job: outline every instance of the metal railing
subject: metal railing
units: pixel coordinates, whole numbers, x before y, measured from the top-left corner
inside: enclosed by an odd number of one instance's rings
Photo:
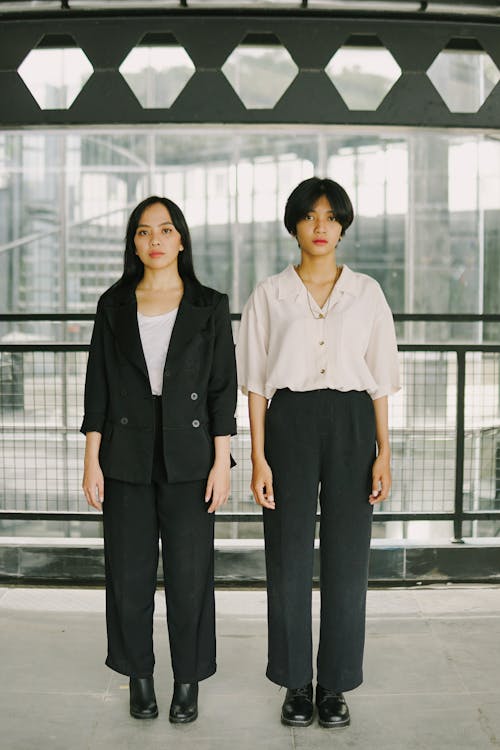
[[[379,522],[402,521],[447,521],[453,523],[454,541],[461,541],[465,521],[500,521],[500,343],[401,343],[399,347],[402,363],[404,387],[391,410],[394,486],[392,498],[376,510],[374,519]],[[83,442],[78,433],[81,415],[87,343],[73,343],[0,341],[0,458],[2,473],[0,484],[0,520],[55,521],[100,521],[100,515],[77,507],[84,507],[79,480]],[[259,521],[259,509],[252,504],[248,487],[250,474],[248,422],[243,401],[239,406],[239,473],[232,499],[238,510],[216,514],[217,523]],[[423,315],[399,314],[394,316],[396,323],[499,323],[500,315]],[[1,314],[0,323],[70,322],[92,322],[92,314]],[[236,322],[241,316],[235,313],[232,317]]]

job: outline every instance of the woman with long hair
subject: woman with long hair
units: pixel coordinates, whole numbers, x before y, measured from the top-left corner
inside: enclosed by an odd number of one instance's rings
[[[228,499],[230,484],[230,435],[235,434],[236,380],[235,360],[227,295],[201,285],[194,272],[189,230],[180,208],[168,198],[152,196],[138,204],[131,214],[127,225],[123,277],[102,295],[98,303],[89,354],[85,388],[85,413],[81,429],[86,436],[83,488],[88,504],[103,512],[106,579],[106,611],[108,642],[107,666],[130,677],[130,714],[136,718],[155,718],[158,712],[154,688],[153,616],[160,537],[174,686],[169,718],[174,723],[192,722],[197,716],[198,683],[216,672],[213,561],[214,512]]]
[[[320,538],[320,563],[321,613],[315,701],[320,725],[332,728],[348,725],[350,718],[343,693],[361,684],[369,549],[373,505],[387,498],[391,483],[387,396],[399,389],[397,349],[392,314],[377,281],[336,262],[336,248],[353,220],[353,209],[346,191],[335,181],[314,177],[300,183],[289,196],[285,211],[285,227],[299,244],[300,262],[259,283],[243,310],[237,346],[238,382],[248,396],[252,447],[252,489],[256,502],[263,507],[268,597],[268,679],[288,688],[280,717],[284,724],[307,727],[314,717],[311,618],[313,559],[318,493],[321,509]]]

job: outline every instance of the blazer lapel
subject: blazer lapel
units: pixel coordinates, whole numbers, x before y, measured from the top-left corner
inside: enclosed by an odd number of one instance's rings
[[[137,318],[137,305],[135,297],[135,292],[131,297],[127,299],[125,303],[119,306],[107,309],[112,329],[120,349],[130,362],[136,366],[145,376],[149,380],[148,372],[141,341],[140,336]]]
[[[207,306],[199,307],[184,295],[180,304],[174,325],[167,354],[166,363],[170,365],[175,364],[175,360],[184,352],[186,347],[200,329],[204,327],[213,310],[212,306]]]

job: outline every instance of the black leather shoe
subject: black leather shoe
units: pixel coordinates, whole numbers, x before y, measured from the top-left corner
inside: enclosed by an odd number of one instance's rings
[[[316,690],[316,705],[318,709],[318,719],[320,726],[328,728],[346,727],[350,722],[349,710],[343,694],[324,688],[318,684]]]
[[[155,694],[153,676],[144,678],[130,677],[129,690],[130,688],[130,713],[134,718],[141,719],[157,718],[158,714],[158,709]]]
[[[313,692],[312,683],[303,687],[294,689],[287,689],[285,700],[282,707],[281,718],[282,723],[286,725],[307,727],[312,723],[314,711],[313,700]]]
[[[171,723],[188,723],[196,720],[198,713],[198,683],[184,683],[174,682],[174,690],[170,708],[169,719]]]

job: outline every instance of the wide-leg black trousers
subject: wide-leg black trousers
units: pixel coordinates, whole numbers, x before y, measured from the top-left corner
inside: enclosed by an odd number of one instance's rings
[[[313,674],[311,617],[313,558],[318,492],[321,506],[320,541],[320,578],[321,600],[320,638],[317,659],[317,680],[323,687],[339,691],[351,690],[361,683],[365,630],[365,611],[372,514],[368,499],[371,489],[371,471],[375,455],[375,419],[372,399],[366,392],[354,391],[342,392],[328,389],[296,393],[284,388],[275,394],[266,415],[265,450],[273,475],[276,510],[264,509],[264,521],[268,598],[268,678],[280,685],[295,689],[311,682]]]
[[[155,661],[153,647],[153,615],[159,553],[159,537],[161,537],[169,638],[172,666],[175,680],[186,683],[201,681],[214,673],[216,666],[214,583],[213,558],[214,514],[208,514],[204,497],[206,481],[168,483],[161,448],[161,412],[158,398],[153,482],[148,485],[138,485],[105,478],[105,498],[103,506],[106,583],[106,614],[108,641],[107,665],[120,673],[137,677],[152,675]]]

